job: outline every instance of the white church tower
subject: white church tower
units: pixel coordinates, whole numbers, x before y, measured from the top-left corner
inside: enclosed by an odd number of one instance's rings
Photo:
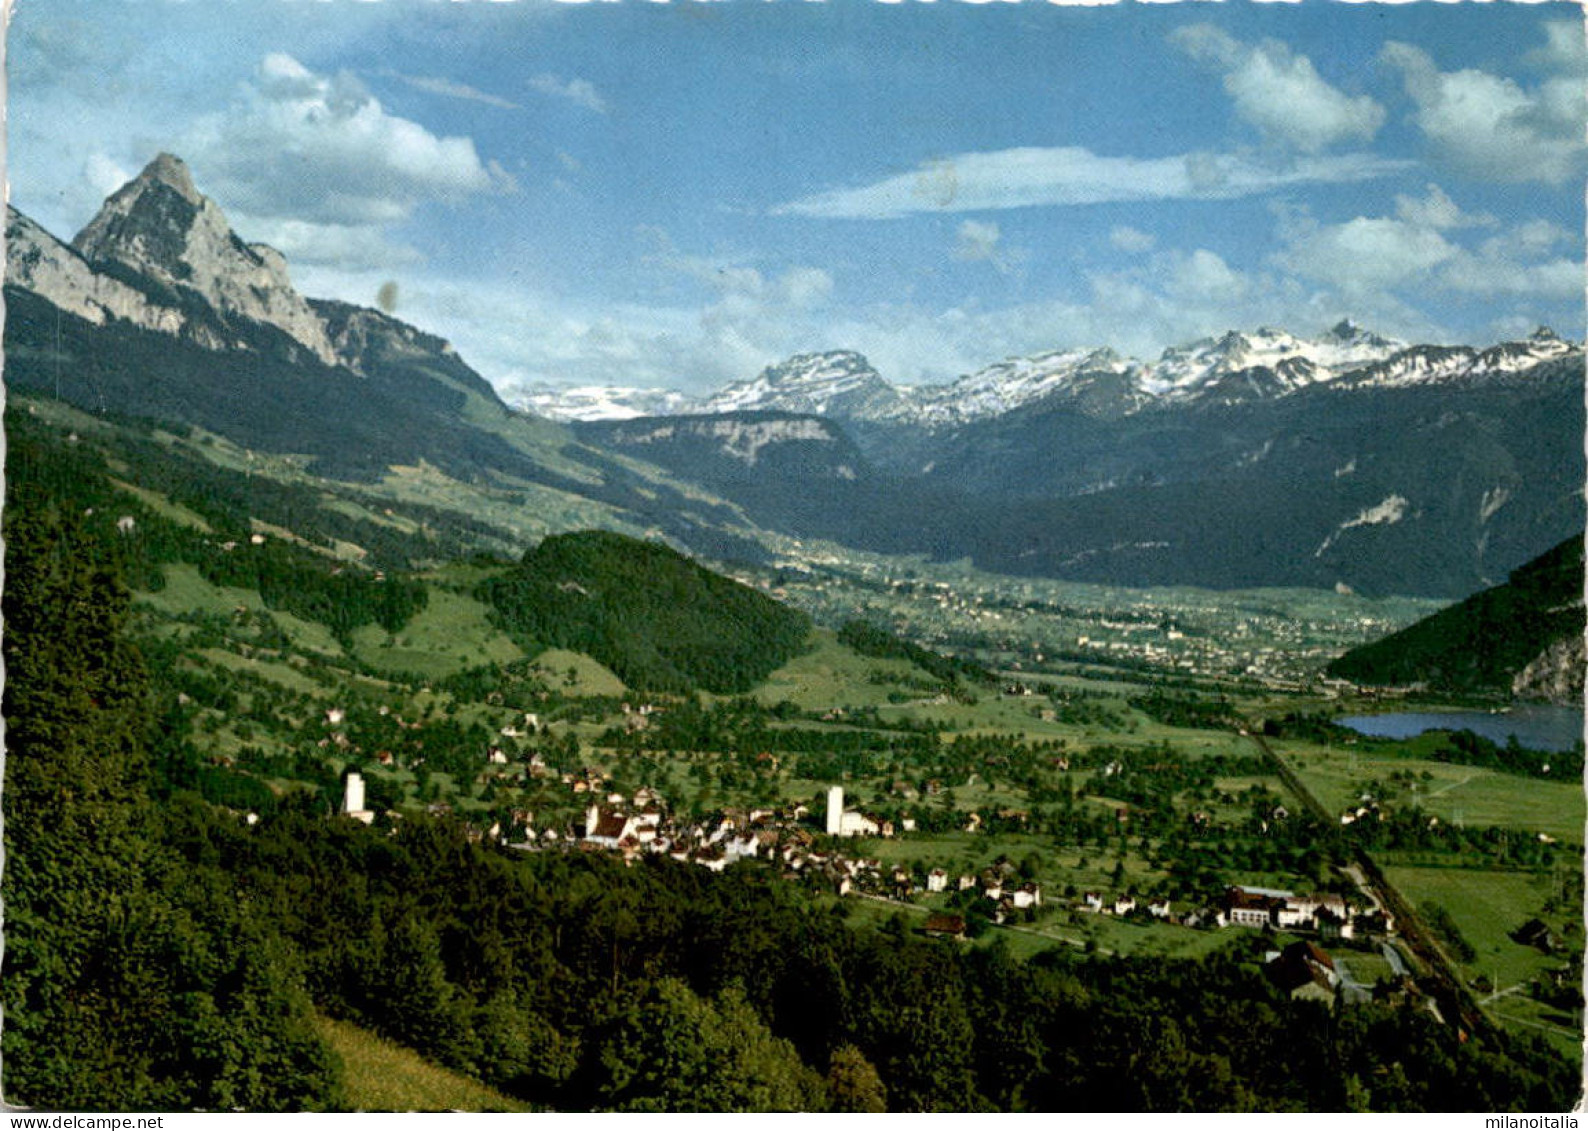
[[[844,809],[844,796],[842,786],[832,786],[828,792],[826,819],[826,831],[828,835],[841,835]]]
[[[365,784],[361,774],[355,771],[347,774],[344,784],[344,796],[342,808],[343,813],[367,824],[372,823],[374,814],[365,808]]]

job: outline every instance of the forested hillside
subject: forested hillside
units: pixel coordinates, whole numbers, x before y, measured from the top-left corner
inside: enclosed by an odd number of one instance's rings
[[[1444,692],[1510,695],[1515,675],[1557,643],[1584,631],[1582,538],[1575,535],[1512,573],[1507,583],[1476,594],[1386,638],[1352,650],[1329,665],[1329,673],[1364,684],[1389,685],[1421,684]],[[1581,694],[1581,671],[1577,675],[1577,695]]]
[[[295,1109],[335,1107],[340,1101],[337,1067],[313,1032],[298,957],[273,924],[244,907],[228,875],[194,866],[174,848],[168,814],[152,798],[153,709],[162,696],[122,632],[128,604],[116,548],[86,529],[78,511],[61,507],[40,491],[12,487],[5,511],[5,807],[4,1095],[8,1102],[76,1110]]]
[[[744,586],[702,568],[670,548],[602,531],[551,536],[529,551],[511,574],[482,583],[481,594],[492,604],[499,622],[533,651],[533,642],[584,652],[611,668],[628,686],[653,691],[690,691],[698,688],[721,693],[744,692],[792,657],[802,647],[811,628],[808,618]]]

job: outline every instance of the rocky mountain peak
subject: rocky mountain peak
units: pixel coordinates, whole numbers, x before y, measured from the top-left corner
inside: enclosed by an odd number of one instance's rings
[[[758,379],[772,389],[817,386],[838,383],[850,388],[857,382],[869,382],[882,380],[865,356],[853,349],[795,354],[782,362],[766,367]]]
[[[197,191],[187,165],[179,158],[171,154],[162,152],[148,165],[133,183],[160,184],[172,190],[195,206],[201,205],[203,199]]]
[[[70,245],[86,260],[95,264],[118,264],[167,287],[195,293],[223,316],[241,317],[278,328],[328,364],[336,364],[336,355],[321,321],[291,285],[283,256],[263,245],[248,245],[235,235],[219,205],[197,191],[186,165],[177,157],[162,152],[137,177],[115,192]]]
[[[904,402],[898,391],[877,373],[864,356],[850,349],[826,352],[799,354],[765,369],[755,379],[728,386],[702,405],[705,412],[761,411],[770,410],[866,419],[898,409]]]

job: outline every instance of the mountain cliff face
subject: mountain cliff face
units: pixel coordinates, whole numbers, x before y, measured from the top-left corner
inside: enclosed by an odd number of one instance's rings
[[[284,258],[264,244],[246,244],[233,233],[218,204],[196,191],[187,166],[170,154],[161,154],[134,179],[111,196],[93,220],[72,240],[72,248],[99,272],[135,277],[146,287],[150,282],[169,289],[173,298],[188,290],[220,314],[278,328],[325,364],[335,364],[338,359],[321,321],[290,283]]]
[[[577,436],[596,447],[646,461],[735,502],[749,513],[765,517],[773,528],[798,530],[823,524],[844,499],[866,494],[874,475],[864,458],[842,428],[829,419],[784,413],[761,412],[635,419],[621,422],[586,422],[572,426]]]
[[[586,428],[583,433],[598,438],[611,447],[637,450],[667,446],[690,445],[705,449],[691,453],[691,460],[719,456],[753,467],[771,453],[790,445],[818,445],[829,450],[823,454],[837,456],[839,461],[831,464],[832,474],[845,478],[855,478],[854,468],[841,460],[854,454],[852,446],[836,427],[818,418],[788,414],[754,413],[636,420],[620,424]]]
[[[1563,706],[1581,707],[1584,697],[1584,674],[1588,667],[1588,648],[1582,633],[1573,633],[1554,642],[1516,674],[1511,683],[1511,693],[1514,698],[1525,701],[1543,702]]]
[[[373,312],[333,303],[314,305],[293,290],[279,254],[237,238],[217,205],[197,192],[183,163],[164,154],[114,195],[69,247],[14,210],[8,215],[6,380],[16,388],[40,387],[80,405],[202,426],[251,447],[313,455],[322,470],[359,475],[380,474],[388,465],[423,460],[460,470],[484,461],[507,465],[529,463],[499,440],[471,435],[461,414],[471,397],[510,417],[486,382],[467,369],[444,342]]]
[[[161,305],[139,290],[120,279],[99,273],[80,254],[45,231],[25,215],[6,206],[7,284],[50,297],[57,309],[98,326],[114,319],[167,334],[180,333],[188,319],[175,307]]]

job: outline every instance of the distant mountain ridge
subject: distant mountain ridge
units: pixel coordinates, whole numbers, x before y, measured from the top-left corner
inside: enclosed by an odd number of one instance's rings
[[[638,391],[584,390],[587,409],[608,419],[566,426],[513,408],[443,340],[373,309],[299,296],[278,253],[238,238],[177,159],[162,155],[118,193],[70,244],[13,210],[7,212],[5,379],[12,390],[219,435],[250,453],[277,453],[310,475],[458,500],[498,513],[509,536],[599,526],[666,539],[714,559],[764,560],[807,538],[865,551],[967,560],[996,572],[1122,585],[1301,586],[1455,598],[1475,591],[1583,527],[1583,349],[1548,332],[1492,347],[1404,345],[1343,322],[1313,340],[1270,329],[1199,340],[1144,364],[1103,348],[1062,351],[992,365],[943,387],[895,388],[855,351],[801,354],[702,401]]]
[[[1140,361],[1103,347],[1058,350],[998,362],[945,384],[908,387],[891,385],[858,351],[842,350],[797,355],[706,397],[691,397],[673,390],[583,387],[562,392],[548,386],[514,396],[514,403],[554,419],[579,420],[752,411],[803,412],[851,422],[942,430],[1002,415],[1042,402],[1066,403],[1091,416],[1114,417],[1155,409],[1272,399],[1321,385],[1348,389],[1428,384],[1519,372],[1543,362],[1581,355],[1583,349],[1542,326],[1529,338],[1488,347],[1412,345],[1367,331],[1346,320],[1310,340],[1268,326],[1249,333],[1234,331],[1166,349],[1156,361]]]

